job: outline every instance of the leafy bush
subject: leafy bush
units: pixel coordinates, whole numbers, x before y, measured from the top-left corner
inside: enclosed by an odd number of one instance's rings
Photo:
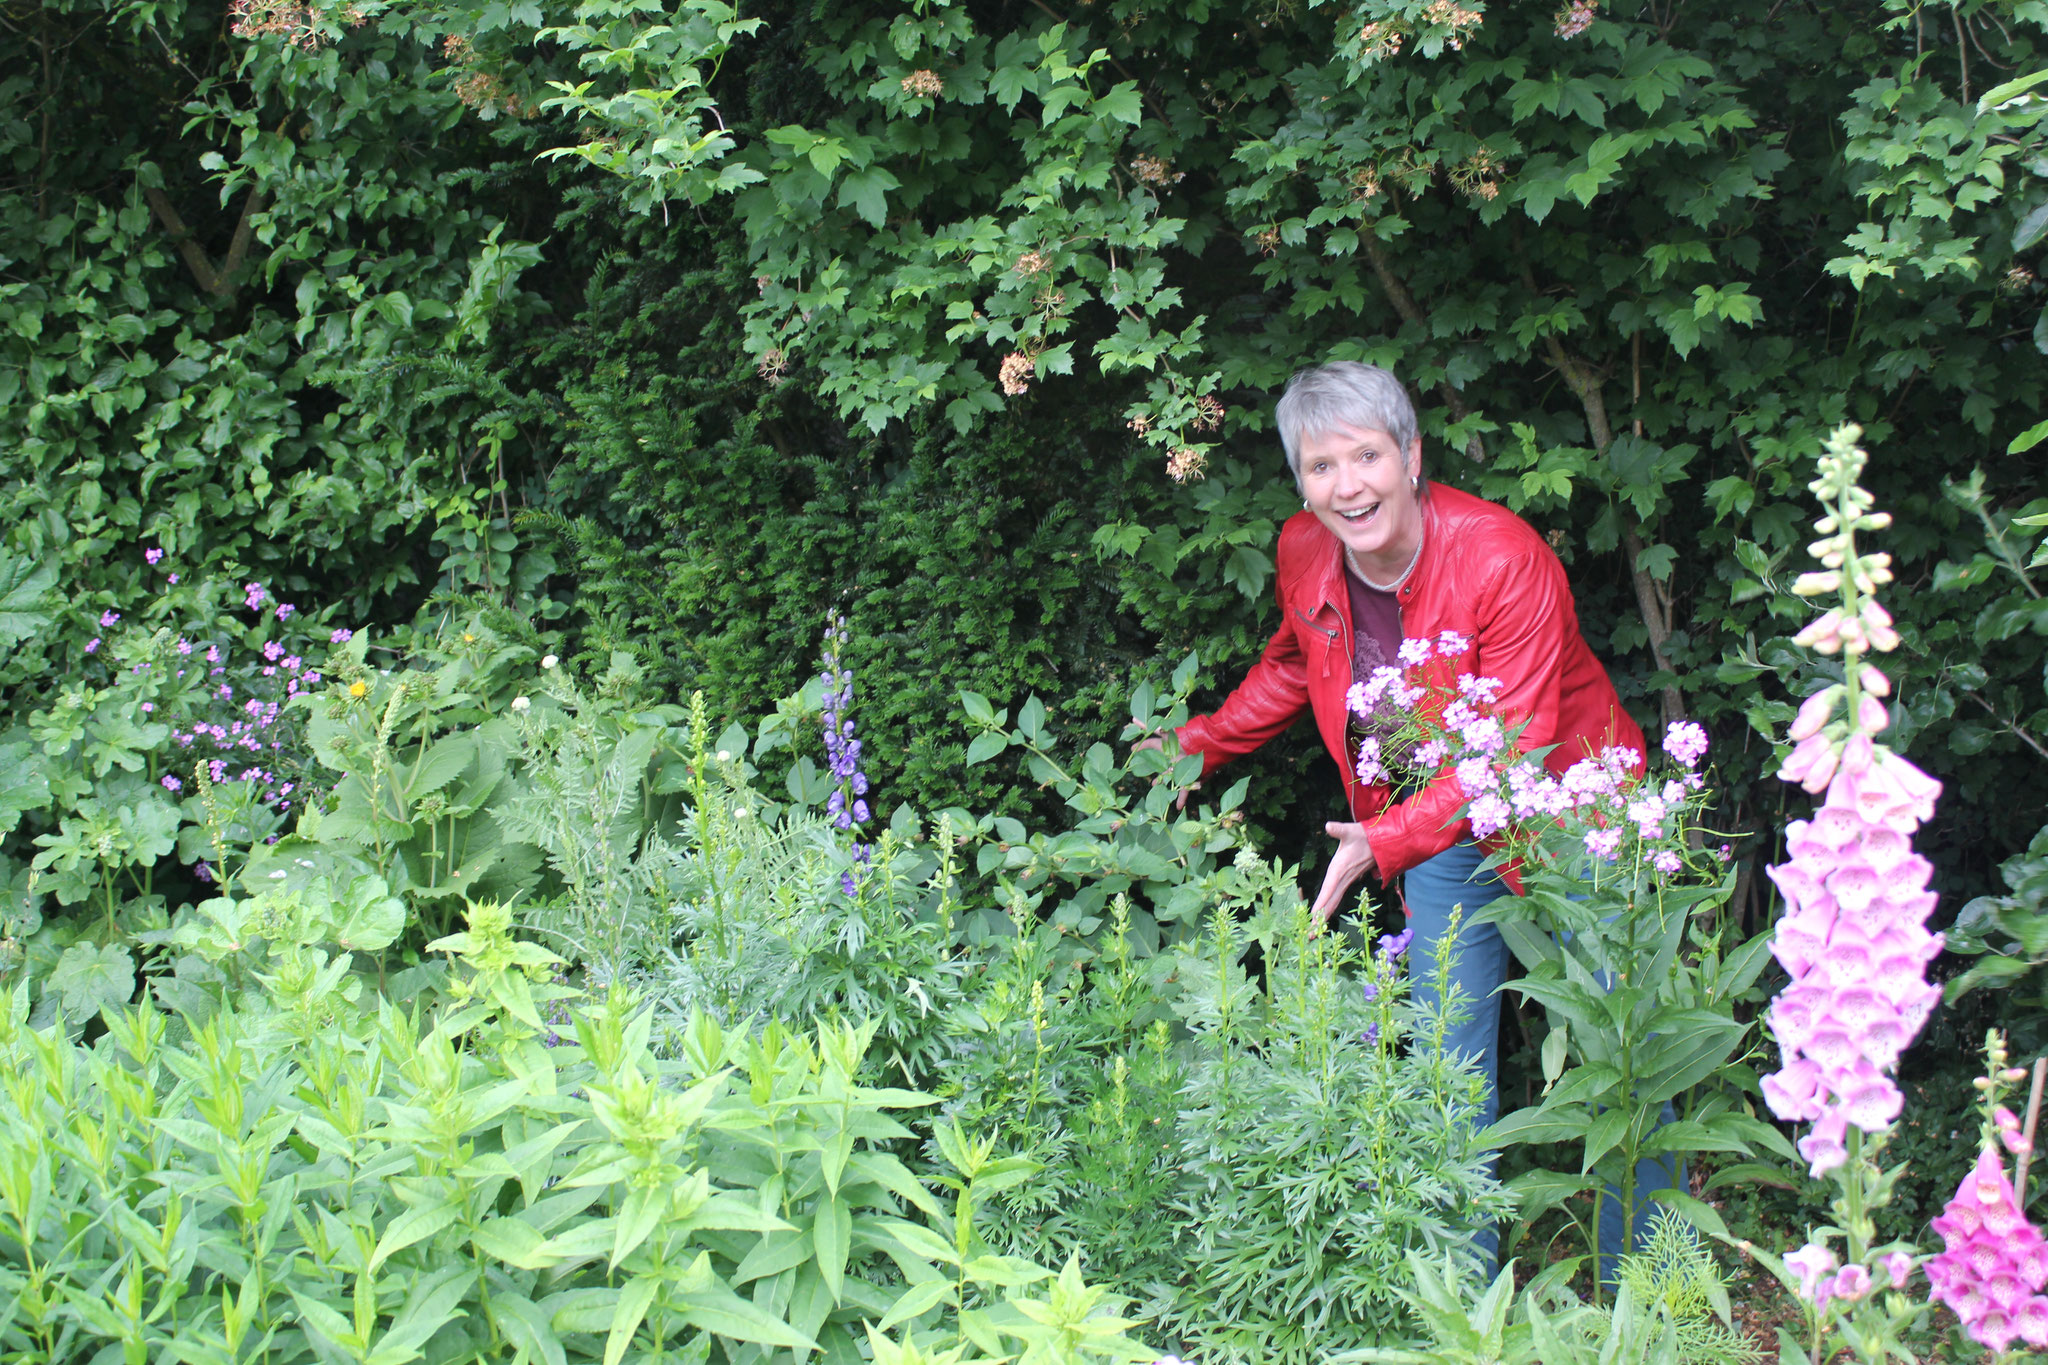
[[[152,1005],[106,1011],[104,1035],[90,1048],[26,1026],[27,991],[16,987],[0,1023],[9,1084],[0,1100],[0,1239],[12,1312],[1,1330],[9,1350],[55,1363],[117,1356],[232,1361],[259,1347],[270,1360],[620,1360],[631,1349],[738,1363],[809,1353],[856,1360],[871,1323],[919,1348],[1070,1363],[1148,1358],[1071,1268],[1038,1298],[1049,1271],[984,1252],[971,1235],[977,1190],[1012,1173],[955,1136],[954,1198],[935,1197],[888,1150],[909,1132],[889,1114],[931,1102],[917,1092],[864,1088],[854,1079],[869,1033],[854,1024],[731,1035],[700,1014],[672,1040],[674,1061],[652,1051],[655,1016],[623,991],[592,1001],[543,982],[551,956],[511,938],[505,911],[485,905],[443,946],[462,960],[442,1009],[360,1006],[362,979],[287,925],[262,948],[261,988],[220,991],[211,1016],[184,1028]],[[575,1040],[547,1047],[536,1006],[566,1005]],[[258,951],[245,939],[196,935],[192,945],[217,962]]]

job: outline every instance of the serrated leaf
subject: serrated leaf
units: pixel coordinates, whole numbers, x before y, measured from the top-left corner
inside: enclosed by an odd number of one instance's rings
[[[126,947],[116,944],[101,946],[82,941],[67,947],[43,984],[45,992],[58,995],[66,1017],[74,1022],[96,1016],[103,1007],[125,1005],[135,993],[136,979],[134,962]]]

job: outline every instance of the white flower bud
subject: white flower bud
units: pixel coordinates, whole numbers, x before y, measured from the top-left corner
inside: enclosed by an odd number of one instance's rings
[[[528,697],[522,695],[514,698],[510,704],[512,710],[516,713],[524,713],[530,708],[530,701]]]
[[[558,657],[552,654],[544,655],[539,665],[545,670],[550,670],[555,668],[558,663]]]

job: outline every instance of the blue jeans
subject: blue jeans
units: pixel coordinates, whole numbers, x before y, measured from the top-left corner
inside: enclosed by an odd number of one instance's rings
[[[1448,976],[1466,1003],[1466,1016],[1446,1031],[1445,1050],[1474,1057],[1487,1084],[1480,1122],[1489,1125],[1498,1117],[1498,1036],[1502,997],[1496,992],[1506,977],[1510,954],[1496,926],[1469,923],[1478,910],[1510,891],[1495,870],[1482,868],[1486,854],[1469,838],[1409,870],[1404,877],[1404,894],[1414,940],[1409,953],[1414,1000],[1428,1007],[1436,1005],[1435,954],[1455,906],[1464,910]],[[1625,1243],[1632,1248],[1645,1240],[1654,1211],[1649,1192],[1679,1185],[1683,1170],[1668,1157],[1643,1159],[1636,1166],[1634,1236]],[[1598,1216],[1601,1280],[1611,1282],[1624,1240],[1622,1195],[1611,1186],[1599,1195]],[[1475,1238],[1483,1254],[1497,1255],[1497,1233],[1489,1226]],[[1659,1122],[1671,1122],[1676,1114],[1667,1102]]]

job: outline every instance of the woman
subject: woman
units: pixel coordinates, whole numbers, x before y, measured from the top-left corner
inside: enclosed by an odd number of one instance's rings
[[[1408,793],[1360,783],[1353,768],[1359,741],[1346,707],[1347,690],[1396,658],[1403,638],[1432,638],[1448,630],[1474,643],[1456,669],[1500,680],[1495,706],[1504,720],[1527,721],[1518,741],[1525,750],[1554,746],[1544,763],[1559,775],[1575,761],[1616,743],[1643,754],[1644,738],[1581,634],[1563,567],[1541,536],[1506,508],[1425,481],[1415,411],[1399,381],[1379,367],[1341,360],[1303,371],[1290,381],[1275,411],[1283,448],[1305,505],[1281,530],[1275,591],[1282,618],[1263,655],[1222,706],[1177,731],[1182,751],[1203,755],[1203,775],[1256,748],[1310,712],[1342,777],[1350,819],[1325,825],[1337,847],[1312,909],[1325,922],[1367,871],[1400,888],[1419,962],[1430,962],[1455,905],[1464,909],[1451,976],[1471,1011],[1446,1037],[1447,1047],[1476,1057],[1489,1083],[1484,1120],[1495,1117],[1496,1039],[1507,952],[1497,928],[1469,923],[1476,910],[1509,890],[1456,814],[1465,799],[1448,773]],[[1615,1224],[1602,1245],[1620,1244],[1618,1201],[1609,1200]],[[1434,992],[1417,972],[1417,996],[1432,999]]]

